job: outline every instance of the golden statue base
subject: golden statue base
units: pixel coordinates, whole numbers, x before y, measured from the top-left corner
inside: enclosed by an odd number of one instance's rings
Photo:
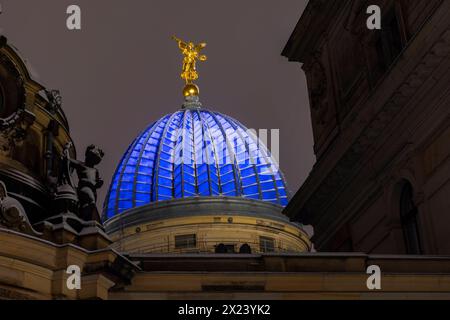
[[[193,96],[198,96],[199,94],[199,87],[196,85],[192,83],[189,83],[185,85],[183,89],[183,93],[184,97]]]

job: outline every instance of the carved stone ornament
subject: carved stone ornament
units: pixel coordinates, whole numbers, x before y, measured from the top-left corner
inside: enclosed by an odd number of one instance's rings
[[[0,180],[0,226],[5,227],[11,230],[17,231],[32,235],[38,236],[41,233],[36,232],[33,228],[30,223],[23,207],[20,202],[13,198],[8,196],[7,190],[5,184]]]
[[[26,110],[20,109],[18,111],[7,118],[3,119],[0,118],[0,154],[7,156],[11,156],[11,153],[15,146],[20,146],[23,142],[25,140],[28,128],[34,123],[35,117],[32,113]]]
[[[315,122],[322,125],[326,123],[326,118],[328,111],[328,104],[326,100],[327,92],[327,80],[324,68],[320,61],[319,53],[315,53],[311,65],[309,69],[309,85],[310,91],[311,105]]]
[[[47,108],[51,113],[55,113],[57,110],[61,108],[62,102],[62,98],[59,90],[45,90],[45,93],[49,102]]]

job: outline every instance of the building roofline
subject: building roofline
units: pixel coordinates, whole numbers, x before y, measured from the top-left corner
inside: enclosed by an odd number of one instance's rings
[[[285,57],[290,61],[294,61],[304,63],[306,58],[316,47],[316,45],[320,38],[319,36],[326,30],[327,30],[337,9],[336,8],[340,3],[342,6],[342,0],[310,0],[307,5],[300,18],[282,52],[281,55]],[[310,31],[314,29],[314,33]],[[297,40],[301,37],[301,41]]]

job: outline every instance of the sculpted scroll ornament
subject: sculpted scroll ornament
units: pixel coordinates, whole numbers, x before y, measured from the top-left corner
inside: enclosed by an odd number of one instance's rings
[[[22,232],[29,234],[36,235],[37,233],[32,227],[30,223],[23,207],[16,199],[9,197],[4,183],[0,181],[0,226],[3,226],[11,230]]]

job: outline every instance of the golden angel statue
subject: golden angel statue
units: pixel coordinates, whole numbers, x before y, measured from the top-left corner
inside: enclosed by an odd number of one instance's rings
[[[186,84],[192,84],[194,80],[198,79],[198,74],[196,70],[196,60],[202,61],[206,61],[207,59],[206,55],[201,55],[200,52],[202,49],[206,47],[206,43],[200,43],[196,45],[192,42],[186,42],[174,36],[171,38],[176,41],[180,50],[184,57],[183,62],[182,72],[180,76],[186,81]]]

